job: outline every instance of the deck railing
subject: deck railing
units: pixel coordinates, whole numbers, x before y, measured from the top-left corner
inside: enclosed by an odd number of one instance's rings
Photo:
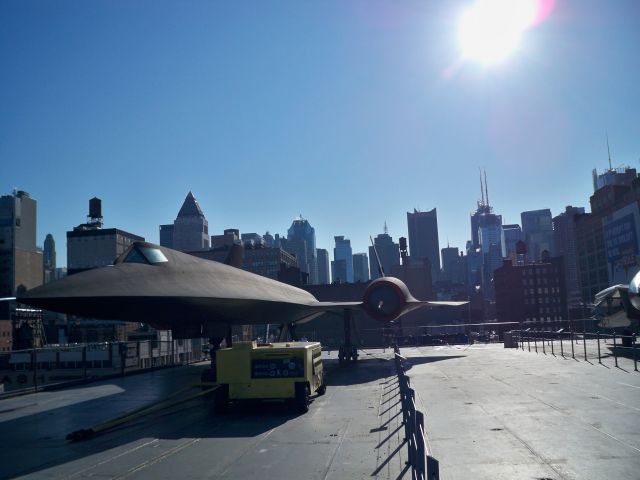
[[[0,394],[32,389],[36,391],[42,388],[60,384],[81,383],[117,375],[124,375],[135,372],[157,368],[182,365],[202,360],[205,353],[202,349],[202,339],[169,340],[168,341],[154,340],[64,345],[0,353]]]
[[[394,350],[396,367],[400,392],[405,438],[408,448],[408,462],[412,467],[412,480],[439,480],[439,465],[437,460],[430,455],[424,423],[424,414],[416,409],[415,396],[415,390],[411,387],[410,378],[406,375],[405,365],[406,359],[400,355],[400,349],[395,345]]]
[[[517,342],[517,347],[522,350],[532,351],[539,353],[557,355],[588,361],[597,359],[598,363],[603,364],[602,360],[613,356],[615,367],[619,367],[619,356],[633,359],[634,371],[638,371],[638,360],[639,356],[636,335],[619,334],[615,333],[610,334],[599,332],[592,333],[586,332],[569,332],[562,330],[555,331],[533,330],[528,329],[512,331],[512,336]],[[605,347],[610,350],[611,354],[604,353]]]

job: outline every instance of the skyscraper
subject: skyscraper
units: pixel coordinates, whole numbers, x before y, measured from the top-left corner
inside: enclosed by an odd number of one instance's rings
[[[329,254],[327,249],[316,249],[317,255],[318,277],[318,284],[327,284],[331,283],[330,270],[330,265]]]
[[[160,225],[160,245],[180,251],[188,252],[205,250],[209,249],[209,245],[208,223],[197,201],[190,190],[189,191],[177,216],[173,224]]]
[[[23,288],[30,289],[43,283],[43,253],[36,248],[36,232],[37,204],[36,200],[31,198],[27,192],[17,191],[12,194],[0,197],[0,297],[14,297],[18,289]],[[10,302],[0,302],[0,320],[9,320]]]
[[[338,281],[342,283],[353,283],[354,279],[353,267],[352,250],[350,240],[345,238],[344,236],[335,236],[334,259],[332,263],[332,281],[334,282]]]
[[[527,261],[534,262],[540,261],[542,252],[546,250],[551,254],[554,254],[553,247],[553,227],[551,211],[548,209],[540,209],[542,210],[526,211],[521,213],[522,230],[527,248]]]
[[[459,251],[458,247],[446,247],[441,250],[442,262],[442,272],[441,279],[453,283],[462,284],[466,284],[466,261],[464,256]]]
[[[485,172],[484,179],[484,186],[480,176],[481,198],[477,205],[477,209],[471,216],[472,241],[468,248],[468,255],[469,279],[470,283],[477,281],[472,278],[480,273],[483,294],[485,299],[492,299],[494,295],[493,282],[493,271],[502,265],[502,216],[495,214],[489,203],[489,198]],[[478,256],[480,260],[480,272],[476,271]]]
[[[415,209],[413,213],[407,211],[407,218],[410,256],[414,259],[428,258],[431,264],[433,282],[439,278],[440,268],[440,253],[438,233],[437,214],[436,207],[429,211],[421,212]]]
[[[370,280],[369,271],[369,265],[368,258],[366,253],[354,253],[353,256],[354,282],[366,282]]]
[[[512,258],[515,265],[516,245],[517,241],[524,241],[524,236],[520,227],[518,224],[506,224],[502,226],[502,235],[501,239],[502,249],[502,254],[503,258]]]
[[[491,214],[493,209],[488,205],[478,202],[476,210],[472,213],[470,217],[471,233],[471,242],[473,247],[480,247],[479,234],[479,230],[481,219],[484,215]]]
[[[311,226],[309,222],[300,215],[294,219],[291,226],[287,232],[287,240],[285,250],[295,255],[298,260],[298,265],[301,270],[309,274],[309,282],[312,284],[318,284],[317,257],[316,246],[315,229]]]
[[[43,278],[45,284],[55,279],[56,261],[56,257],[55,242],[53,236],[49,233],[46,237],[44,242],[43,259]]]
[[[399,244],[393,242],[392,237],[385,233],[376,236],[374,240],[375,250],[376,250],[385,275],[389,276],[394,266],[400,265],[400,253]],[[370,274],[372,280],[380,277],[376,256],[376,254],[373,247],[369,247],[369,252]],[[420,257],[415,261],[428,257]]]
[[[610,169],[594,179],[594,192],[590,199],[591,213],[576,216],[576,231],[580,280],[583,302],[592,302],[595,294],[613,284],[628,283],[640,266],[640,183],[635,169],[627,167],[623,169]]]
[[[564,272],[564,280],[565,290],[567,297],[566,302],[570,307],[579,305],[581,301],[580,275],[578,257],[578,243],[576,222],[577,218],[585,214],[585,209],[582,207],[567,206],[564,212],[553,218],[553,226],[554,248],[556,255],[563,257],[562,265]]]

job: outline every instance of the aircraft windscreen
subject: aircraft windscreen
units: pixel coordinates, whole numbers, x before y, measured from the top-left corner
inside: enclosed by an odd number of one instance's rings
[[[150,263],[159,263],[168,262],[168,260],[161,250],[155,248],[143,247],[139,247],[141,251]]]
[[[168,262],[168,260],[164,254],[160,250],[155,248],[143,247],[138,246],[138,247],[132,249],[123,262],[128,263],[153,263],[151,264],[159,263]]]
[[[144,255],[136,248],[135,248],[131,250],[127,256],[124,261],[126,263],[148,263],[148,262]]]

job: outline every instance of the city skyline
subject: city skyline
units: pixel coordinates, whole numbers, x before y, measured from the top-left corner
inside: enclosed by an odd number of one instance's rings
[[[160,245],[160,233],[158,230],[158,224],[154,232],[148,236],[137,233],[135,226],[131,227],[129,231],[146,238],[150,242]],[[56,247],[57,262],[59,266],[67,266],[67,256],[66,245],[61,246]],[[40,242],[41,230],[39,224],[41,220],[41,213],[38,214],[39,219],[36,224],[37,234],[36,240],[38,248],[44,248],[44,241],[48,235],[52,234],[55,242],[56,240],[56,235],[49,232],[45,233]],[[254,231],[259,230],[249,226],[244,230],[234,225],[221,227],[219,230],[211,230],[208,236],[221,235],[223,230],[236,228],[243,233],[250,231]],[[408,226],[405,219],[404,232],[401,228],[397,229],[397,238],[403,236],[408,237]],[[38,210],[44,210],[45,208],[36,196],[24,189],[18,187],[17,191],[25,191],[38,202]],[[102,228],[121,228],[118,221],[112,222],[106,221]],[[267,228],[264,232],[273,232],[275,233],[286,232],[287,228],[288,227]],[[467,241],[472,239],[468,238],[460,245],[453,245],[451,241],[447,243],[451,246],[458,248],[460,251],[465,252],[465,246]],[[590,210],[589,199],[587,198],[584,204],[576,208],[583,208],[588,213]],[[65,238],[67,231],[73,229],[73,225],[61,229],[64,231],[60,238]],[[464,220],[467,231],[469,227],[469,213],[466,213]],[[368,241],[364,250],[368,251],[371,245],[370,240]],[[352,244],[361,243],[358,238],[355,243],[351,240],[353,251],[356,251]],[[562,211],[554,212],[552,209],[551,212],[554,216],[562,213]],[[1,192],[2,195],[12,194],[14,192]],[[294,221],[299,218],[299,214],[291,218]],[[87,211],[87,201],[85,200],[84,210]],[[519,218],[522,213],[526,213],[530,211],[523,211],[518,214]],[[349,237],[349,233],[347,232],[342,236]],[[521,227],[521,222],[513,224]],[[322,245],[319,245],[318,248],[326,248]],[[177,204],[182,205],[184,200]],[[334,247],[330,247],[326,250],[330,250]],[[383,230],[387,227],[386,222]],[[333,254],[329,257],[333,259]],[[378,235],[384,233],[381,231]],[[324,237],[327,235],[318,235]],[[336,236],[333,234],[332,239]],[[122,223],[128,223],[126,221]]]
[[[50,232],[57,242],[58,264],[65,265],[64,233],[85,219],[87,199],[96,196],[104,200],[105,227],[120,228],[159,243],[157,226],[172,219],[186,192],[192,189],[208,217],[210,234],[220,234],[225,228],[282,233],[299,211],[315,225],[318,247],[332,249],[334,235],[350,237],[354,251],[367,251],[370,237],[382,233],[385,220],[392,238],[407,236],[406,211],[438,209],[439,244],[463,248],[469,236],[468,218],[479,197],[477,167],[486,168],[491,204],[507,224],[519,223],[520,212],[547,209],[557,216],[569,205],[588,208],[592,168],[608,169],[607,131],[613,166],[636,165],[640,150],[640,94],[635,85],[640,65],[634,46],[640,44],[640,5],[630,0],[606,5],[595,1],[550,2],[554,8],[523,36],[520,50],[496,66],[461,62],[456,30],[462,3],[405,4],[338,2],[322,5],[289,4],[280,8],[256,1],[250,8],[196,2],[181,10],[168,3],[109,4],[57,2],[55,9],[8,1],[0,4],[0,60],[5,67],[0,75],[0,159],[3,165],[0,191],[27,190],[39,203],[37,244]]]

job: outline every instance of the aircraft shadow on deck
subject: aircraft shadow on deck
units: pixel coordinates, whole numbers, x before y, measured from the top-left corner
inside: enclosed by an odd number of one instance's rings
[[[327,373],[327,384],[329,387],[334,386],[344,386],[361,384],[383,379],[397,375],[394,361],[378,358],[363,357],[354,364],[350,364],[344,367],[338,367],[337,362],[325,362]],[[424,364],[465,357],[465,355],[449,355],[445,356],[411,357],[405,363],[405,371],[409,373],[412,367],[419,365]]]
[[[90,400],[5,421],[0,421],[5,446],[0,453],[0,478],[12,478],[23,475],[33,474],[145,439],[176,440],[187,438],[250,438],[259,436],[299,416],[292,405],[282,402],[276,403],[264,402],[256,404],[234,406],[225,414],[214,413],[212,396],[208,395],[191,400],[175,407],[160,411],[97,434],[90,438],[79,442],[71,442],[64,439],[68,433],[94,426],[86,420],[91,417],[90,413],[109,409],[107,405],[119,402],[115,396],[128,394],[126,390],[117,394]],[[24,396],[25,403],[30,404],[39,400]],[[25,456],[26,450],[34,453]],[[115,412],[113,417],[122,412]]]
[[[118,379],[91,383],[86,386],[73,388],[79,391],[85,388],[114,384],[121,388],[121,392],[52,409],[0,422],[6,447],[0,452],[0,478],[7,478],[36,473],[145,439],[153,438],[173,440],[188,438],[255,438],[300,416],[288,402],[265,402],[235,405],[225,414],[216,414],[213,410],[213,397],[208,395],[191,400],[180,405],[145,416],[118,427],[97,434],[91,438],[78,442],[70,442],[65,439],[67,434],[80,429],[85,429],[108,419],[94,414],[97,412],[112,411],[111,419],[124,412],[118,409],[127,404],[127,395],[132,396],[139,394],[135,382],[128,384]],[[369,357],[342,368],[337,367],[337,361],[327,360],[327,388],[361,384],[396,376],[395,363],[391,360]],[[413,366],[461,357],[462,356],[412,357],[406,367],[409,371]],[[38,396],[24,396],[24,404],[31,404],[39,401]],[[36,455],[24,455],[27,449]]]
[[[460,358],[465,358],[467,355],[444,355],[442,356],[413,357],[408,358],[405,364],[405,368],[407,372],[414,366],[431,363],[442,361],[455,359]]]

